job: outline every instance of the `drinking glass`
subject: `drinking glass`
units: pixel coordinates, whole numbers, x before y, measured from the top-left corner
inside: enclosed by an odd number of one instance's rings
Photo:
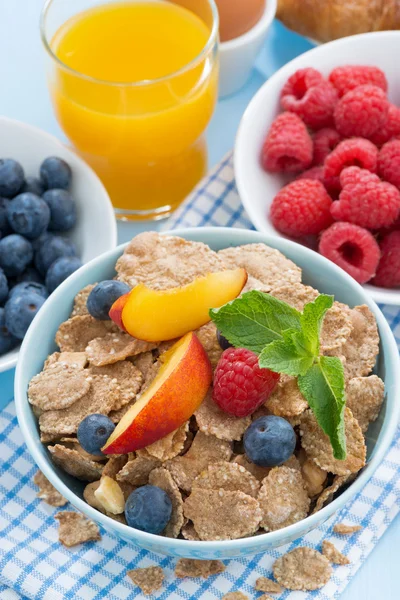
[[[168,216],[183,200],[204,175],[207,167],[207,152],[204,134],[216,104],[218,83],[218,15],[214,0],[141,0],[140,5],[156,2],[180,7],[189,11],[207,27],[204,46],[194,58],[173,72],[156,78],[144,74],[139,81],[119,81],[119,61],[114,61],[111,67],[111,75],[104,79],[99,79],[70,64],[74,49],[64,58],[59,56],[58,48],[63,34],[87,12],[99,8],[107,11],[137,4],[139,0],[126,1],[116,0],[46,0],[41,17],[41,36],[49,58],[48,83],[54,109],[59,123],[76,150],[95,170],[105,185],[115,209],[116,217],[122,219],[158,219]],[[92,30],[78,42],[87,45],[82,56],[92,60],[101,45],[113,43],[107,37],[107,27],[104,33],[95,30],[96,24],[93,20]],[[168,44],[159,55],[159,60],[169,57],[167,53],[174,51],[173,44]],[[120,56],[121,61],[142,61],[142,56]],[[149,23],[148,27],[160,27],[160,23]]]

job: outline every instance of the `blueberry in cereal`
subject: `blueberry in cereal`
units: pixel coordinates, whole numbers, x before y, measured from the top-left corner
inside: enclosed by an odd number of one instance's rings
[[[172,503],[167,493],[160,488],[152,485],[146,485],[132,492],[128,498],[125,508],[125,515],[128,525],[135,528],[148,533],[158,534],[162,533],[171,517],[172,511]]]
[[[102,414],[91,414],[81,421],[77,431],[77,437],[82,447],[91,454],[98,455],[102,455],[101,449],[105,444],[107,440],[115,428],[114,423],[106,416]]]
[[[108,280],[100,282],[90,292],[86,302],[88,312],[96,319],[105,320],[110,319],[109,314],[111,307],[118,298],[125,294],[129,293],[130,287],[123,282],[115,280]]]
[[[296,444],[296,435],[291,425],[285,419],[271,415],[269,416],[261,417],[253,422],[246,431],[243,438],[245,451],[248,457],[254,464],[264,467],[274,467],[282,464],[293,454]]]

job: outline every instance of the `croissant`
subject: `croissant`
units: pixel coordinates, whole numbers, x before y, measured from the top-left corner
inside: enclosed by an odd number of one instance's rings
[[[323,42],[360,33],[392,29],[400,29],[400,0],[278,0],[277,17],[289,28],[318,42]]]

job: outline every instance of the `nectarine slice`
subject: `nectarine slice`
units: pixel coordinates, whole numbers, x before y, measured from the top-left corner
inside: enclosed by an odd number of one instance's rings
[[[212,368],[208,357],[203,347],[195,334],[191,331],[173,345],[171,349],[162,355],[163,364],[153,382],[123,417],[115,429],[102,450],[106,454],[123,454],[143,448],[164,437],[181,426],[197,409],[205,397],[212,381]]]
[[[142,284],[137,285],[128,295],[120,298],[110,311],[111,318],[118,324],[120,319],[126,332],[135,338],[151,342],[172,340],[198,328],[210,321],[209,308],[218,308],[237,297],[247,282],[247,274],[243,267],[231,270],[211,273],[203,277],[198,278],[188,285],[167,290],[157,291],[148,288]],[[122,318],[118,314],[123,303]]]

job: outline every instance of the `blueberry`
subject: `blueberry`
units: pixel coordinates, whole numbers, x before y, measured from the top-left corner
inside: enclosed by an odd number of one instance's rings
[[[28,193],[26,192],[32,193],[38,196],[42,196],[45,190],[42,183],[41,182],[38,178],[30,176],[27,176],[25,180],[24,184],[21,190],[21,193]]]
[[[96,319],[105,320],[110,319],[109,312],[114,302],[120,297],[130,291],[130,287],[126,284],[122,282],[114,280],[107,280],[101,282],[94,287],[90,293],[87,300],[87,308],[92,317]]]
[[[10,334],[5,324],[5,314],[4,308],[0,308],[0,355],[2,355],[14,348],[20,341]]]
[[[98,456],[103,454],[101,450],[116,427],[113,422],[106,416],[102,414],[91,414],[84,418],[79,425],[77,432],[78,441],[84,450],[89,453]]]
[[[290,423],[283,418],[271,415],[257,418],[245,431],[243,439],[244,447],[247,456],[250,461],[259,466],[266,467],[273,467],[283,464],[293,454],[296,444],[296,435]]]
[[[5,326],[12,335],[20,340],[24,338],[26,332],[33,319],[45,301],[44,298],[33,292],[29,291],[24,294],[17,294],[8,300],[4,308],[5,314]]]
[[[81,260],[77,257],[61,257],[51,264],[46,274],[45,283],[49,293],[52,293],[65,279],[82,266]]]
[[[218,342],[222,350],[225,350],[233,346],[220,332],[221,331],[217,330],[217,336]]]
[[[8,221],[7,214],[7,209],[9,202],[9,200],[5,198],[0,197],[0,232],[1,236],[0,237],[4,237],[7,235],[12,232],[11,228]]]
[[[128,498],[125,505],[125,516],[128,525],[145,532],[154,534],[158,534],[162,533],[171,517],[172,511],[172,503],[167,493],[162,489],[158,487],[150,485],[146,485],[138,488],[131,493]]]
[[[53,262],[62,257],[68,257],[76,256],[76,250],[74,245],[70,240],[57,236],[53,236],[50,234],[46,234],[35,253],[35,266],[41,275],[45,276],[47,271]]]
[[[24,271],[27,266],[31,263],[33,256],[33,249],[30,242],[20,235],[12,234],[0,240],[0,265],[7,277],[18,275]]]
[[[34,293],[46,299],[47,299],[49,295],[47,290],[45,286],[40,283],[35,282],[31,281],[27,281],[16,284],[9,293],[9,300],[19,294],[24,294],[28,292]]]
[[[66,191],[62,189],[51,189],[43,194],[43,199],[47,204],[50,210],[51,218],[50,217],[49,229],[53,231],[66,231],[72,228],[76,224],[77,216],[76,205],[71,195]]]
[[[7,278],[2,269],[0,269],[0,304],[1,304],[7,299],[9,290],[8,282]]]
[[[24,171],[19,163],[12,159],[0,159],[0,196],[3,196],[7,198],[12,198],[19,193],[24,183]]]
[[[40,176],[42,184],[45,189],[52,189],[57,188],[64,189],[68,189],[71,181],[72,174],[69,166],[63,159],[56,157],[49,157],[44,160],[40,167]]]
[[[7,215],[9,223],[15,233],[23,235],[29,239],[34,239],[40,236],[48,227],[50,220],[50,208],[44,200],[32,193],[24,193],[17,196],[9,202],[7,209]]]
[[[24,282],[33,282],[42,284],[43,283],[43,279],[37,270],[33,267],[28,267],[24,272],[20,274],[16,277],[15,282],[16,284]]]

